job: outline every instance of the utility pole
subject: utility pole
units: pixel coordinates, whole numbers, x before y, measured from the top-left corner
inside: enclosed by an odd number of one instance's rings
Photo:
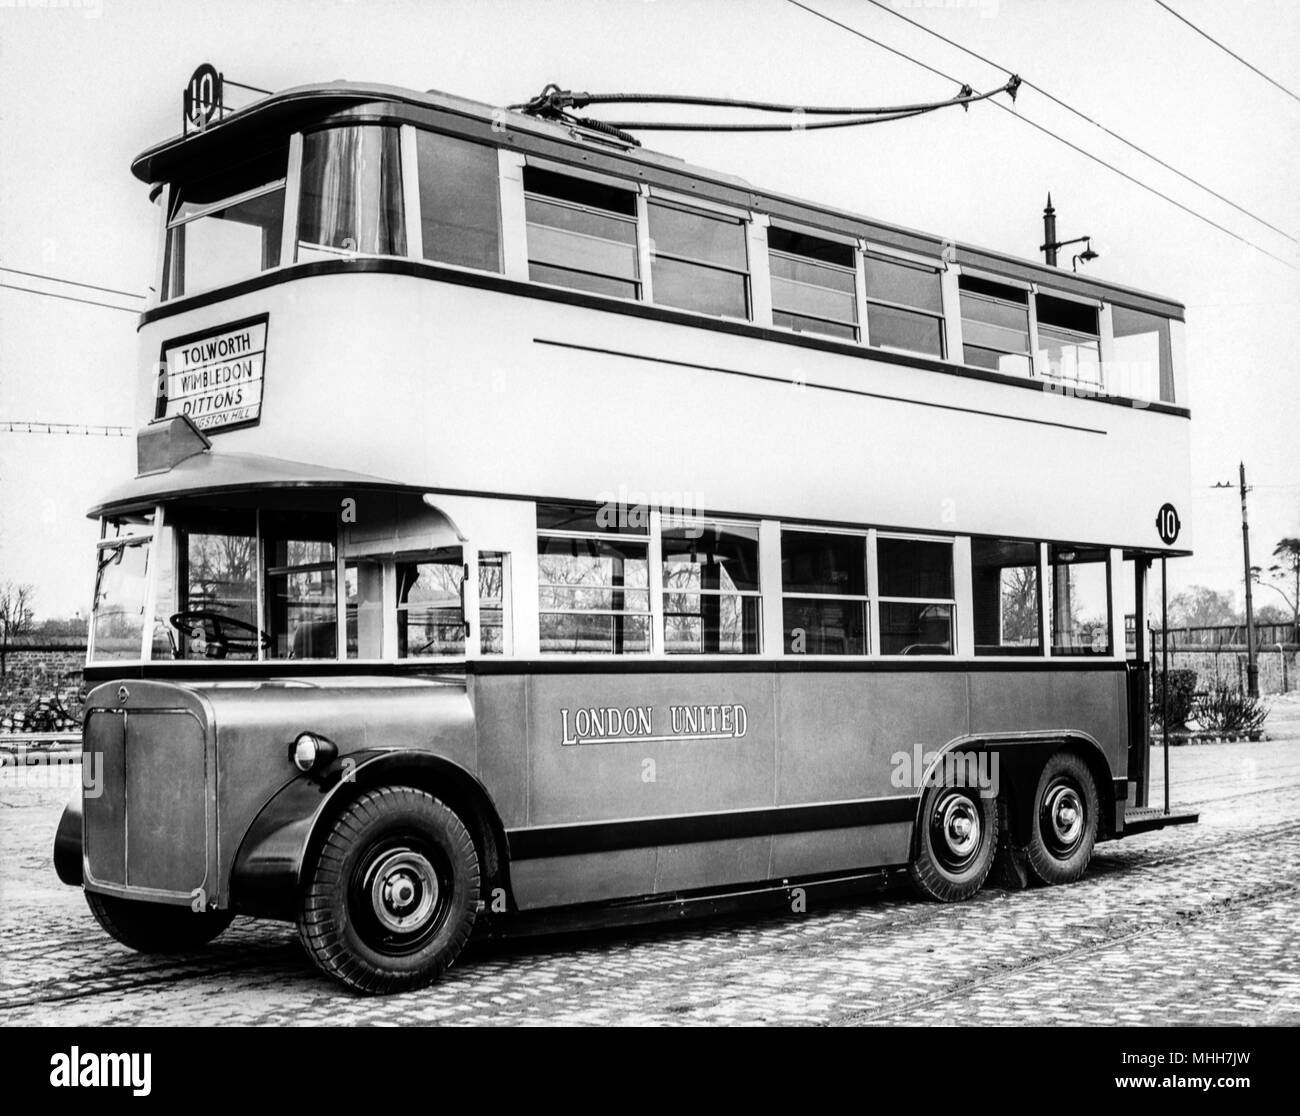
[[[1244,462],[1240,462],[1239,467],[1245,582],[1245,597],[1247,640],[1247,690],[1251,697],[1259,697],[1252,587],[1252,570],[1250,556],[1250,545],[1247,509],[1247,488]]]

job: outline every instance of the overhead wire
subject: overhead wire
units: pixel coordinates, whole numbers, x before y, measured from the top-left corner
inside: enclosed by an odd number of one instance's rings
[[[1157,5],[1213,44],[1225,53],[1294,100],[1300,102],[1300,95],[1283,85],[1230,49],[1217,39],[1189,20],[1162,0],[1153,0]]]
[[[75,286],[126,297],[141,299],[146,298],[143,294],[116,289],[64,278],[40,272],[27,271],[0,265],[0,271],[25,277],[41,279],[63,284]]]
[[[1256,250],[1295,271],[1300,272],[1300,267],[1248,238],[1237,233],[1143,181],[1031,119],[1016,112],[996,101],[992,101],[995,106],[1091,160],[1228,236]],[[949,81],[957,80],[942,71],[797,0],[786,0],[792,5]]]
[[[1031,80],[1022,77],[1023,85],[1033,90],[1067,111],[1097,128],[1118,141],[1262,225],[1295,243],[1300,243],[1299,239],[1243,206],[1232,200],[1139,145],[1116,132],[1081,110],[1063,100]],[[866,0],[871,4],[993,68],[1008,74],[1013,73],[1010,69],[967,47],[878,0]]]
[[[0,283],[0,290],[8,290],[24,292],[51,298],[92,305],[138,315],[138,309],[116,305],[98,300],[76,297],[38,289],[10,284]]]

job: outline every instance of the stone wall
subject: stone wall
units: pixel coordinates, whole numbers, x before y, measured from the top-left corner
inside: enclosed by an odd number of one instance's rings
[[[81,723],[86,645],[84,639],[62,638],[36,640],[29,637],[10,644],[5,656],[5,674],[0,680],[0,733],[32,731],[75,731]]]

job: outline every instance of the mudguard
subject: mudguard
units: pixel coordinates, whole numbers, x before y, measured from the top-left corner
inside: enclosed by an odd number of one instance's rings
[[[66,806],[61,816],[56,832],[53,851],[53,860],[57,876],[63,883],[72,886],[80,886],[84,883],[83,870],[83,819],[81,794],[80,790]]]
[[[262,809],[242,840],[230,874],[231,906],[243,913],[288,920],[295,919],[303,876],[313,844],[332,811],[331,807],[358,791],[400,777],[403,781],[446,785],[457,791],[457,800],[471,804],[489,824],[499,853],[504,858],[507,846],[503,825],[487,791],[474,775],[442,757],[423,752],[383,749],[350,753],[335,760],[322,772],[298,778],[283,787]]]

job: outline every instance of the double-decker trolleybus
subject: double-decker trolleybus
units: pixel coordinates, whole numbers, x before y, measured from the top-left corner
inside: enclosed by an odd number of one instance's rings
[[[1043,884],[1076,881],[1098,843],[1191,818],[1150,806],[1146,597],[1152,560],[1188,552],[1189,418],[1180,303],[777,194],[594,131],[433,92],[339,82],[291,89],[197,121],[132,164],[159,209],[156,293],[139,321],[138,473],[101,497],[83,753],[98,781],[62,817],[54,862],[110,935],[141,951],[199,947],[241,914],[294,921],[315,964],[357,990],[392,991],[432,981],[474,932],[561,915],[627,917],[750,893],[907,874],[925,896],[962,901],[983,886],[999,848]]]

